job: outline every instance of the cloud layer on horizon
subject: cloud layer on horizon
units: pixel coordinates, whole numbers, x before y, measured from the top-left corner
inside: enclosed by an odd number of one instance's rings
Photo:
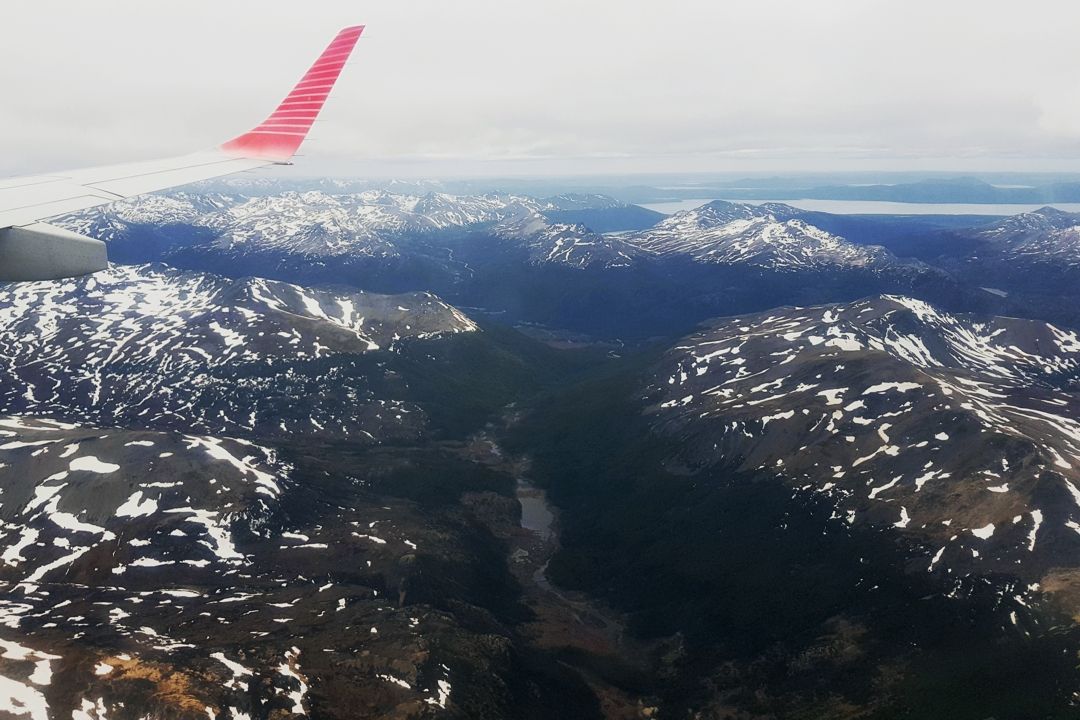
[[[276,104],[339,27],[361,21],[369,27],[299,163],[306,173],[445,175],[485,171],[538,173],[970,168],[1054,170],[1080,165],[1080,69],[1073,29],[1080,24],[1080,6],[1037,0],[1019,6],[1007,1],[829,0],[801,4],[787,0],[683,0],[671,3],[618,0],[373,0],[367,3],[332,0],[306,5],[268,0],[195,1],[173,4],[104,0],[91,4],[43,0],[6,8],[0,70],[6,100],[0,108],[0,175],[23,173],[181,153],[214,144],[256,123]]]

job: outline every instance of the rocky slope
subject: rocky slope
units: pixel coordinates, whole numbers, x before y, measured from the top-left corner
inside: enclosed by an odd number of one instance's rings
[[[929,272],[930,268],[921,264],[900,261],[883,248],[855,244],[812,225],[800,218],[800,211],[786,205],[775,203],[752,205],[715,201],[697,208],[677,213],[648,230],[628,236],[628,241],[659,256],[688,256],[698,262],[728,265],[741,265],[781,272],[797,272],[817,269],[866,270],[877,272]]]
[[[458,310],[427,293],[392,295],[311,289],[262,279],[237,280],[155,266],[116,267],[89,278],[52,283],[11,284],[0,290],[0,605],[0,713],[17,717],[324,718],[503,717],[515,707],[552,717],[595,717],[595,700],[581,681],[534,652],[513,630],[521,611],[502,545],[484,523],[515,524],[512,477],[473,462],[453,439],[530,383],[513,346],[499,345]]]
[[[849,304],[775,311],[717,321],[670,352],[649,395],[657,431],[680,439],[681,449],[671,462],[691,468],[722,465],[780,476],[798,492],[825,496],[835,504],[837,517],[851,525],[885,528],[909,539],[915,547],[915,568],[949,575],[959,584],[970,575],[997,575],[1012,579],[1003,586],[1022,604],[1030,589],[1057,592],[1073,612],[1080,610],[1074,588],[1080,539],[1080,340],[1076,333],[1035,321],[951,315],[909,298],[883,297]]]
[[[1080,216],[1048,207],[1037,211],[1009,217],[978,227],[939,234],[920,251],[928,261],[946,268],[957,276],[1003,298],[1008,312],[1076,325],[1077,316],[1075,300],[1080,282]]]
[[[82,280],[0,287],[0,712],[83,717],[458,717],[593,718],[617,705],[629,717],[855,717],[1021,717],[1006,699],[1049,717],[1074,692],[1075,627],[1060,611],[1080,618],[1080,402],[1080,337],[1047,323],[955,314],[900,295],[718,319],[659,357],[612,344],[612,352],[558,353],[491,324],[481,333],[469,317],[428,292],[383,295],[136,265]],[[216,247],[235,273],[251,269],[256,248],[358,284],[373,281],[372,267],[428,288],[441,268],[481,289],[488,308],[556,308],[558,318],[617,319],[616,329],[673,334],[689,323],[730,310],[912,287],[944,275],[825,233],[777,206],[711,205],[656,232],[613,237],[554,222],[542,202],[371,194],[199,198],[176,196],[128,216],[124,233],[151,226],[155,211],[176,219],[152,236],[199,256]],[[524,470],[558,505],[558,550],[519,542],[514,489]],[[530,618],[509,568],[575,612]],[[604,599],[604,613],[582,614],[594,601],[566,587]],[[549,204],[576,209],[594,201],[562,197]]]
[[[976,243],[973,249],[967,256],[958,259],[961,264],[972,268],[989,269],[996,275],[1011,275],[1022,284],[1025,276],[1033,282],[1031,290],[1037,290],[1039,281],[1054,281],[1066,277],[1074,281],[1080,273],[1080,216],[1047,207],[1037,211],[1010,217],[966,234],[965,240]]]
[[[0,403],[8,412],[58,414],[65,419],[267,437],[313,434],[374,440],[415,436],[424,423],[418,407],[402,400],[401,380],[391,371],[365,356],[392,353],[405,342],[476,330],[474,323],[459,311],[426,292],[392,297],[360,292],[325,292],[259,279],[236,280],[151,266],[117,266],[91,277],[54,283],[11,284],[0,289]]]
[[[488,611],[469,605],[468,587],[475,572],[489,578],[489,600],[504,592],[478,544],[486,541],[459,513],[418,512],[409,502],[356,490],[364,483],[336,474],[332,462],[302,472],[269,448],[234,439],[84,426],[10,416],[0,419],[0,521],[0,710],[6,717],[160,717],[193,718],[371,717],[390,718],[456,716],[470,708],[489,714],[510,702],[515,675],[510,634],[493,619],[469,624],[469,613],[483,618]],[[448,603],[467,619],[463,622],[445,609]],[[353,464],[351,472],[364,475],[363,464]]]
[[[569,196],[545,200],[509,195],[457,196],[440,193],[409,195],[376,190],[347,194],[308,190],[246,197],[216,193],[199,194],[186,191],[135,198],[61,218],[57,224],[116,245],[122,260],[169,260],[186,245],[195,244],[198,252],[232,260],[249,262],[269,258],[301,258],[313,263],[362,258],[392,258],[430,253],[424,242],[451,232],[488,232],[527,252],[530,262],[578,267],[610,262],[613,247],[632,254],[633,249],[578,225],[550,220],[547,215],[586,209],[609,212],[622,206],[608,198]],[[161,232],[160,226],[186,225],[203,231],[192,238],[182,233],[163,249],[144,238]]]

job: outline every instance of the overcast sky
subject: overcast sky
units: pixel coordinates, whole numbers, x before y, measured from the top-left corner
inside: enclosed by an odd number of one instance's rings
[[[340,27],[363,22],[368,28],[298,163],[304,174],[392,176],[821,170],[1080,170],[1080,4],[1058,0],[369,0],[186,0],[177,3],[140,0],[5,0],[0,8],[0,84],[0,176],[178,154],[219,143],[257,123],[272,109]]]

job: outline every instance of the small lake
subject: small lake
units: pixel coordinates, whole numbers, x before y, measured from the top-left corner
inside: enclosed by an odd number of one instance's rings
[[[522,507],[521,526],[533,532],[545,541],[550,540],[554,535],[553,523],[555,519],[554,514],[547,502],[545,492],[533,486],[527,482],[519,479],[516,492],[517,498]]]
[[[1067,212],[1080,213],[1080,203],[1016,204],[922,203],[906,203],[878,201],[801,199],[797,200],[733,200],[754,205],[769,202],[784,203],[803,210],[845,215],[868,214],[895,215],[987,215],[1004,216],[1030,212],[1048,205]],[[711,201],[712,197],[669,202],[644,204],[643,207],[667,214],[693,209]]]

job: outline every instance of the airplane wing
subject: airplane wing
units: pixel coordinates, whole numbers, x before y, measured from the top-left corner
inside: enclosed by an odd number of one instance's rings
[[[151,161],[84,169],[39,176],[0,178],[0,281],[41,280],[62,278],[98,271],[108,266],[104,243],[41,222],[47,218],[163,189],[273,164],[287,164],[310,130],[362,32],[363,25],[343,29],[271,115],[255,128],[213,149],[182,156]]]

